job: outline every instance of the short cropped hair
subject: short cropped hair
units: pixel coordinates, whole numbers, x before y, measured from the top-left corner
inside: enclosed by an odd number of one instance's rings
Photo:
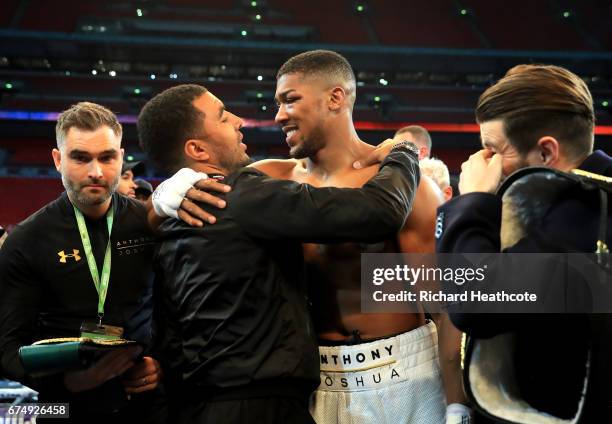
[[[185,84],[170,88],[158,94],[145,104],[138,117],[137,127],[140,145],[154,165],[163,171],[170,174],[175,172],[185,164],[183,152],[184,144],[188,139],[204,138],[202,124],[205,114],[193,105],[193,101],[203,95],[208,91],[205,87],[193,84]]]
[[[421,174],[429,177],[433,179],[440,189],[443,190],[450,185],[450,177],[448,168],[444,162],[438,159],[434,158],[425,158],[419,161],[419,165],[421,172]]]
[[[327,80],[333,85],[342,86],[345,90],[351,109],[355,103],[356,89],[356,79],[352,68],[348,60],[341,55],[333,51],[327,50],[314,50],[301,53],[288,59],[280,68],[276,76],[277,80],[286,74],[300,73],[308,77],[319,77]]]
[[[484,92],[479,98],[476,110],[476,119],[478,123],[494,120],[502,120],[506,137],[519,153],[525,154],[533,148],[541,137],[549,135],[556,138],[567,156],[574,159],[583,158],[592,152],[594,139],[593,134],[595,118],[592,96],[585,82],[575,74],[561,67],[549,65],[530,65],[517,65],[509,70],[504,77]]]
[[[105,107],[95,103],[87,102],[79,102],[63,112],[59,116],[55,127],[57,147],[61,149],[65,142],[66,136],[70,128],[76,128],[80,130],[91,131],[95,131],[104,126],[108,126],[118,138],[122,138],[122,127],[114,113]]]
[[[432,144],[431,137],[429,133],[424,127],[416,125],[404,126],[395,132],[394,137],[403,133],[407,132],[413,135],[417,139],[424,141],[429,151],[431,152]]]

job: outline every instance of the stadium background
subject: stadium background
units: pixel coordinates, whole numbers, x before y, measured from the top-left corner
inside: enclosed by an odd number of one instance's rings
[[[138,147],[135,124],[140,107],[153,95],[175,84],[192,82],[204,85],[224,101],[228,109],[247,120],[243,132],[252,158],[286,157],[288,151],[282,134],[273,121],[276,108],[273,99],[276,69],[293,54],[316,48],[328,48],[345,55],[352,64],[358,80],[357,100],[354,117],[360,138],[374,144],[390,136],[401,126],[418,123],[431,131],[434,156],[443,160],[455,174],[464,160],[480,146],[473,112],[478,96],[512,66],[521,63],[549,63],[564,66],[583,77],[593,92],[597,114],[596,147],[609,153],[612,140],[612,2],[605,0],[426,0],[371,0],[367,1],[333,0],[288,1],[272,0],[144,0],[136,1],[4,0],[0,3],[0,225],[9,228],[53,199],[63,190],[49,152],[54,146],[54,122],[59,112],[79,101],[88,100],[105,105],[118,114],[124,126],[123,144],[128,160],[145,159]],[[150,166],[145,177],[154,183],[161,177]]]

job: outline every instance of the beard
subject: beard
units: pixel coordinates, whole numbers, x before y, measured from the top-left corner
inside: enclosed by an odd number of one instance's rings
[[[82,183],[78,183],[69,179],[63,172],[61,176],[63,184],[70,198],[79,205],[86,206],[93,206],[101,204],[108,200],[117,189],[119,182],[119,176],[118,174],[114,181],[107,183],[102,180],[97,180],[89,179]],[[83,191],[83,187],[90,184],[102,185],[105,190],[102,194],[88,194]]]
[[[321,150],[325,145],[323,132],[320,128],[316,128],[318,129],[313,130],[308,139],[302,138],[300,143],[295,146],[290,148],[289,156],[294,159],[314,158],[320,149]]]
[[[218,155],[219,165],[224,169],[230,174],[235,172],[242,168],[247,166],[254,161],[244,152],[240,152],[240,153],[231,158],[228,157],[222,154]]]

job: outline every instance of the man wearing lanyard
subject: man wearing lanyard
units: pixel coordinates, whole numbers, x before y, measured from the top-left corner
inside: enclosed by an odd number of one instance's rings
[[[142,203],[116,193],[123,157],[121,146],[122,128],[113,113],[100,105],[82,102],[60,114],[56,127],[57,149],[53,149],[52,155],[66,192],[18,225],[8,238],[0,254],[0,366],[3,375],[38,390],[40,402],[70,402],[70,418],[75,422],[106,422],[111,419],[129,419],[135,422],[146,422],[148,408],[156,394],[160,378],[159,366],[156,360],[148,356],[141,357],[141,348],[130,348],[106,354],[89,368],[42,377],[29,375],[21,364],[18,353],[20,347],[41,339],[86,335],[92,337],[121,337],[137,341],[146,348],[151,336],[152,291],[151,262],[153,239],[146,222],[146,210]]]

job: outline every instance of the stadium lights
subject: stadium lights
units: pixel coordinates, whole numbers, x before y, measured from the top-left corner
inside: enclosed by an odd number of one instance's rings
[[[270,91],[262,91],[248,90],[243,93],[248,104],[256,104],[259,109],[262,105],[266,104],[266,99],[270,99],[274,97],[274,93]]]
[[[148,87],[126,86],[122,86],[122,92],[123,96],[131,101],[135,100],[138,101],[144,98],[151,96],[152,88]]]
[[[0,81],[0,98],[3,93],[16,93],[20,91],[23,87],[23,82],[19,81],[11,80],[13,81],[7,80],[4,80]]]

